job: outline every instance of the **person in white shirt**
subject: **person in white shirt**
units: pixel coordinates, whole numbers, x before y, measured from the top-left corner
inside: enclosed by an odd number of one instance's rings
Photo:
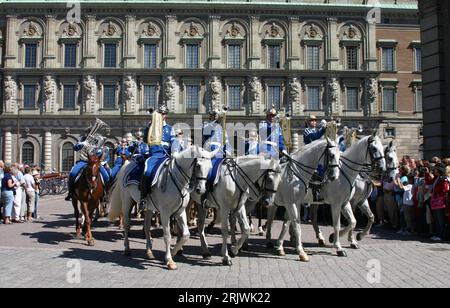
[[[405,180],[399,183],[399,187],[404,191],[403,198],[403,206],[406,223],[407,231],[403,233],[408,235],[412,232],[415,232],[415,210],[413,196],[413,190],[414,176],[408,176],[407,181]]]
[[[24,182],[25,191],[26,195],[27,215],[27,216],[26,220],[30,222],[31,221],[33,220],[33,216],[35,204],[35,195],[36,185],[35,180],[31,173],[31,169],[30,167],[26,167],[25,169]]]

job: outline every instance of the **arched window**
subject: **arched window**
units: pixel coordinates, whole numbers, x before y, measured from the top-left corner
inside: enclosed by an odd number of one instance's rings
[[[22,162],[23,164],[34,165],[34,145],[30,142],[25,142],[22,147]]]
[[[61,171],[64,172],[70,172],[70,171],[74,165],[74,148],[72,143],[68,142],[64,144],[62,148],[62,156]]]

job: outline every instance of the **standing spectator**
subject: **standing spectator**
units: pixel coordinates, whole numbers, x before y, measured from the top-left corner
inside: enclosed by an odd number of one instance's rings
[[[2,181],[1,189],[2,201],[4,205],[4,214],[3,216],[4,220],[4,224],[11,224],[12,211],[14,200],[14,183],[11,172],[11,166],[7,164],[3,170],[4,173]]]
[[[374,186],[374,191],[375,205],[378,223],[377,227],[384,227],[385,217],[384,195],[383,188],[383,184],[380,178],[379,181],[372,181]]]
[[[403,176],[401,184],[399,182],[399,187],[404,191],[403,196],[402,204],[403,208],[403,212],[406,224],[406,229],[403,234],[408,235],[415,232],[415,212],[413,196],[413,191],[414,177],[411,175],[406,178],[406,180]]]
[[[32,171],[32,175],[34,178],[36,186],[35,195],[35,203],[34,214],[33,218],[36,219],[40,219],[39,215],[38,217],[39,199],[41,187],[41,183],[40,174],[38,170],[37,169]]]
[[[394,192],[395,186],[396,186],[394,181],[389,182],[385,180],[383,183],[384,201],[384,205],[387,210],[389,219],[391,226],[394,230],[398,228],[398,208],[394,198]]]
[[[1,195],[2,180],[4,176],[4,163],[1,159],[0,162],[0,219],[3,219],[3,209],[2,211],[3,205]]]
[[[13,167],[11,170],[11,173],[13,181],[14,186],[13,189],[14,194],[13,215],[13,222],[18,223],[20,223],[24,221],[22,211],[23,213],[22,204],[22,187],[18,179],[19,175],[18,173],[19,173],[18,169]]]
[[[25,191],[26,195],[27,215],[26,220],[29,222],[33,220],[32,216],[33,216],[35,204],[35,199],[36,187],[35,180],[31,173],[31,169],[30,167],[26,167],[25,169],[24,182]]]
[[[432,192],[431,203],[431,207],[435,224],[436,230],[436,235],[431,239],[434,241],[441,241],[445,238],[446,228],[446,202],[450,186],[449,180],[446,175],[446,168],[444,164],[441,163],[436,165],[436,169],[438,176],[434,183]]]

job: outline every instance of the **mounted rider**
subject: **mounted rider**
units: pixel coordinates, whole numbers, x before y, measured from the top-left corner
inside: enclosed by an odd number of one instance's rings
[[[149,148],[149,157],[145,163],[145,169],[141,184],[141,194],[140,209],[141,211],[145,209],[147,201],[146,199],[151,189],[152,181],[156,171],[165,160],[171,156],[172,152],[172,145],[175,140],[175,133],[173,128],[166,121],[168,117],[169,111],[165,105],[159,107],[157,114],[153,114],[152,120],[144,131],[144,142],[148,144]]]
[[[284,141],[282,130],[278,122],[277,123],[278,112],[275,108],[275,106],[273,106],[266,111],[266,120],[260,123],[259,128],[259,135],[260,141],[259,150],[259,154],[264,154],[271,158],[278,158],[281,156],[288,154],[286,148]]]
[[[116,147],[115,152],[116,158],[114,162],[114,166],[111,171],[111,178],[113,182],[116,177],[117,173],[119,172],[125,161],[131,157],[131,152],[130,154],[128,143],[126,139],[122,139],[119,145]]]
[[[75,186],[75,182],[77,177],[84,169],[88,164],[89,159],[83,151],[80,156],[80,160],[76,162],[70,173],[68,183],[68,194],[65,200],[69,201],[73,198]],[[88,136],[92,129],[92,125],[89,128],[85,129],[84,134],[80,138],[78,143],[74,147],[74,151],[79,152],[85,147],[89,146],[86,140]],[[107,171],[106,166],[102,161],[100,168],[101,175],[105,186],[109,182],[110,176],[109,172]],[[104,155],[104,148],[98,148],[95,153],[97,157],[101,160]]]
[[[214,185],[216,181],[219,168],[222,163],[227,155],[231,155],[232,151],[228,138],[226,131],[224,136],[223,128],[223,114],[217,109],[212,109],[209,113],[209,121],[204,123],[202,130],[202,137],[203,135],[202,145],[204,149],[211,152],[218,151],[214,158],[212,158],[212,168],[208,175],[208,184],[211,189]]]

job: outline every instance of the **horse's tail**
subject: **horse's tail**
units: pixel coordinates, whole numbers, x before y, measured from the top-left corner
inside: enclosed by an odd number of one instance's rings
[[[122,210],[122,204],[121,200],[122,200],[121,196],[123,189],[123,181],[124,175],[126,168],[130,163],[130,161],[126,160],[121,168],[118,173],[116,177],[115,183],[111,189],[110,202],[110,209],[108,217],[110,221],[112,221],[119,217],[123,215]]]

